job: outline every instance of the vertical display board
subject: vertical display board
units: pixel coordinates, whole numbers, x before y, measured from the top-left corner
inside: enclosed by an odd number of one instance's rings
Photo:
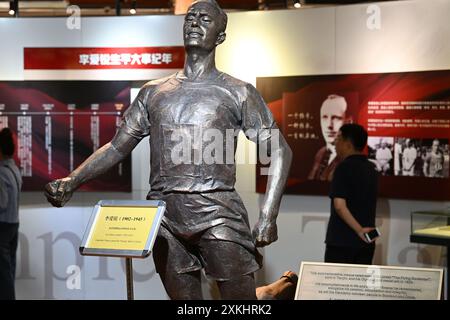
[[[10,127],[16,135],[17,155],[16,160],[21,170],[24,183],[23,191],[42,191],[46,183],[54,179],[65,177],[94,152],[112,139],[123,114],[130,103],[130,83],[125,81],[18,81],[16,82],[0,82],[0,128]],[[129,156],[103,176],[83,186],[81,190],[96,191],[131,191],[131,157]]]

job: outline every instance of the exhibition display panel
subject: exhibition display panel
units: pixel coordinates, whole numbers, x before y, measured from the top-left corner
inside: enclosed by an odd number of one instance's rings
[[[81,29],[70,29],[65,18],[0,17],[0,35],[4,49],[0,54],[0,130],[6,126],[12,130],[16,147],[15,161],[22,175],[23,185],[19,203],[20,221],[17,255],[16,299],[123,299],[126,273],[128,297],[153,300],[170,299],[158,271],[154,258],[149,258],[159,225],[162,229],[178,209],[197,209],[197,202],[207,211],[222,214],[217,203],[228,211],[242,202],[248,215],[244,220],[251,230],[267,208],[277,211],[276,243],[258,250],[264,257],[262,270],[255,277],[257,287],[272,284],[287,270],[297,270],[299,262],[314,261],[310,274],[318,294],[323,294],[322,284],[334,290],[338,298],[346,299],[348,279],[354,279],[353,288],[358,294],[361,286],[366,286],[365,298],[391,298],[376,295],[368,280],[405,278],[402,269],[392,277],[390,268],[433,269],[440,272],[441,300],[449,297],[450,210],[445,210],[450,199],[450,46],[447,14],[450,4],[447,0],[409,0],[316,7],[305,10],[262,10],[258,12],[229,12],[226,41],[216,51],[217,70],[231,76],[232,86],[225,90],[216,83],[209,87],[232,100],[219,100],[220,109],[205,112],[205,102],[215,101],[206,84],[188,81],[182,70],[187,61],[182,26],[188,20],[182,15],[140,15],[124,17],[81,17]],[[194,194],[196,202],[167,202],[167,211],[159,207],[172,194],[167,177],[198,176],[198,163],[174,173],[168,171],[169,157],[182,149],[179,140],[165,138],[163,146],[153,146],[166,127],[146,123],[160,114],[189,129],[195,116],[200,127],[226,120],[225,115],[231,114],[238,125],[254,126],[260,119],[257,112],[241,113],[240,106],[248,107],[256,99],[246,99],[246,92],[259,92],[271,113],[268,124],[277,126],[293,153],[291,169],[279,172],[287,176],[286,187],[276,187],[282,200],[271,206],[264,206],[267,183],[270,179],[269,162],[259,163],[258,158],[264,150],[246,139],[241,132],[233,145],[235,149],[236,175],[231,186],[237,197],[225,194],[212,202],[199,192]],[[334,143],[340,127],[346,123],[358,123],[370,134],[364,152],[380,174],[375,222],[361,227],[376,227],[381,232],[375,244],[374,266],[359,270],[327,270],[320,274],[326,250],[325,239],[330,216],[329,192],[334,171],[339,164]],[[124,137],[143,140],[126,157],[99,176],[91,176],[64,208],[53,208],[45,201],[44,188],[51,181],[58,181],[52,194],[64,203],[73,192],[66,177],[120,132],[127,114],[134,109],[140,117],[130,117]],[[147,88],[157,84],[169,95],[177,92],[181,98],[172,99],[180,114],[167,111],[168,104],[156,103],[162,96]],[[193,133],[191,158],[205,155],[213,141]],[[238,254],[225,255],[214,246],[210,253],[226,258],[225,265],[229,271],[243,260]],[[149,177],[160,171],[168,191],[161,192]],[[218,287],[202,291],[206,299],[218,297]],[[218,229],[207,236],[224,239],[227,230]],[[378,27],[372,23],[377,16],[370,9],[378,8],[382,18]],[[127,144],[117,143],[112,147],[128,151]],[[241,93],[237,78],[248,84]],[[183,224],[194,229],[200,224],[195,221]],[[194,43],[200,36],[193,31],[189,36]],[[148,204],[145,198],[157,201],[144,213]],[[180,75],[163,85],[163,80],[175,74]],[[405,289],[399,281],[392,289]],[[315,276],[327,277],[317,283]],[[98,164],[109,164],[110,157]],[[209,183],[199,183],[201,189]]]

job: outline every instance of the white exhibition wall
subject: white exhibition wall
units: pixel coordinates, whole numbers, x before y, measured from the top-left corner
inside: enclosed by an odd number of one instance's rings
[[[217,67],[234,76],[255,84],[257,76],[277,76],[321,74],[394,72],[450,69],[450,25],[447,20],[450,13],[450,1],[446,0],[383,2],[375,6],[368,4],[279,11],[230,13],[226,42],[218,48]],[[24,193],[21,200],[21,232],[18,256],[17,295],[18,299],[124,299],[126,295],[123,267],[117,258],[80,257],[78,247],[93,206],[99,199],[144,199],[149,188],[147,179],[149,172],[148,162],[150,149],[144,140],[133,153],[133,193],[78,193],[64,209],[52,208],[46,201],[42,193]],[[82,18],[80,31],[66,28],[66,19],[0,18],[0,80],[20,80],[31,79],[23,72],[23,47],[86,47],[169,46],[182,45],[182,16],[151,16],[138,17]],[[257,276],[258,284],[273,282],[286,270],[298,271],[301,261],[323,261],[325,232],[329,214],[329,199],[324,196],[284,196],[278,220],[279,241],[262,250],[266,263]],[[375,264],[420,267],[444,267],[446,251],[440,247],[412,244],[409,241],[411,210],[446,209],[450,202],[436,202],[388,199],[378,199],[377,222],[383,235],[377,246]],[[135,262],[135,294],[137,299],[167,299],[166,294],[154,269],[153,260],[149,259]],[[237,188],[249,211],[251,225],[256,222],[261,196],[255,192],[255,166],[250,164],[238,166]],[[101,80],[150,79],[161,76],[161,72],[148,71],[142,72],[123,72],[91,73],[88,78]],[[238,155],[253,154],[255,147],[241,138]],[[60,73],[57,79],[85,79],[87,75]],[[215,292],[205,287],[206,297],[215,297]],[[372,28],[379,22],[372,19],[380,17],[379,28]]]

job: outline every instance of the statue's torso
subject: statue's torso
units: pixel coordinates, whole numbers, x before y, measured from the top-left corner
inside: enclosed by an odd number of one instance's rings
[[[245,84],[228,76],[222,74],[216,80],[201,82],[193,82],[178,78],[176,75],[150,89],[146,105],[148,111],[150,124],[151,174],[150,181],[152,189],[188,192],[201,192],[215,190],[233,190],[235,181],[235,173],[234,154],[237,138],[234,134],[240,131],[241,125],[241,116],[242,102],[245,98]]]

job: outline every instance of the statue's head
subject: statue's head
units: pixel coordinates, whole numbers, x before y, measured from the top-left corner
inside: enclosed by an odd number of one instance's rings
[[[206,51],[210,51],[223,42],[226,36],[225,32],[227,23],[227,15],[219,6],[215,0],[196,0],[189,8],[185,17],[184,28],[183,27],[185,48],[192,48],[203,49]]]

